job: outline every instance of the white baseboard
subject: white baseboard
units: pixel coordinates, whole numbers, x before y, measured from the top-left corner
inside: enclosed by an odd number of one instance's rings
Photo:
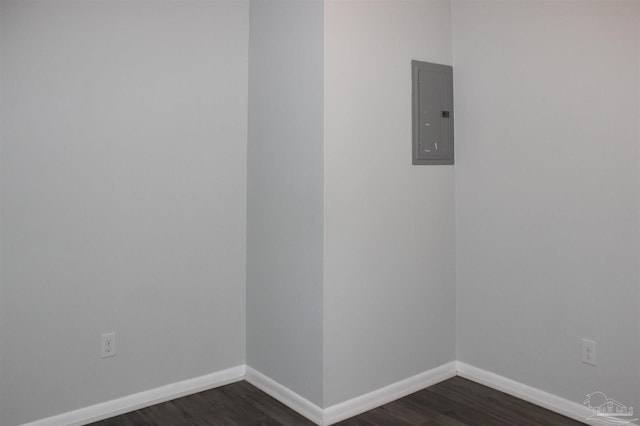
[[[163,402],[238,381],[242,380],[245,375],[245,366],[242,365],[206,375],[182,381],[109,401],[25,424],[22,426],[80,426],[129,412]]]
[[[459,376],[489,387],[503,392],[578,421],[591,425],[595,425],[599,426],[612,424],[601,421],[587,419],[593,414],[592,410],[584,405],[565,399],[555,395],[504,377],[488,371],[465,364],[461,362],[457,362],[457,370]]]
[[[408,378],[368,393],[324,409],[316,405],[270,378],[250,367],[246,367],[246,380],[250,383],[300,414],[317,424],[323,426],[327,426],[370,410],[452,377],[456,376],[455,361]]]
[[[328,426],[398,399],[420,390],[456,376],[456,362],[451,362],[441,366],[397,382],[363,395],[329,407],[324,410],[324,425]]]
[[[284,386],[256,370],[246,365],[246,373],[245,380],[251,384],[287,406],[318,425],[323,425],[323,409]]]
[[[458,375],[478,383],[506,393],[568,417],[595,426],[601,426],[608,423],[588,419],[592,414],[592,410],[585,406],[493,373],[461,362],[454,361],[433,369],[397,382],[371,392],[323,409],[251,367],[243,365],[149,390],[25,424],[21,426],[80,426],[188,395],[245,379],[250,383],[318,425],[327,426],[357,415]]]

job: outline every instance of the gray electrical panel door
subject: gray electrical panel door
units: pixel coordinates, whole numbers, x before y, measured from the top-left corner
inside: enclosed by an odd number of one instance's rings
[[[413,103],[413,165],[454,165],[453,88],[453,79],[451,66],[418,61],[413,60],[412,65]]]

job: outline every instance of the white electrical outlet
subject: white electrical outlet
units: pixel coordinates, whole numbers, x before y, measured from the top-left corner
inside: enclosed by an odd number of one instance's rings
[[[583,338],[582,341],[582,362],[590,365],[595,366],[597,361],[596,356],[596,343],[595,341]]]
[[[102,358],[111,357],[115,356],[116,352],[115,351],[115,332],[108,333],[102,334],[101,356]]]

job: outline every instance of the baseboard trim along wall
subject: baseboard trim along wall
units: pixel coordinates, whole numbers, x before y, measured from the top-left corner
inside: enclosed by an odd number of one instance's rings
[[[475,382],[506,393],[557,413],[590,425],[599,426],[610,424],[596,419],[588,419],[593,414],[592,410],[582,404],[571,401],[482,369],[460,362],[454,361],[344,402],[322,409],[283,386],[247,366],[247,380],[266,393],[321,426],[327,426],[357,415],[453,377],[457,375]],[[252,380],[250,376],[257,378]]]
[[[251,367],[247,366],[246,371],[246,380],[250,383],[269,395],[313,422],[322,426],[328,426],[385,404],[429,386],[443,381],[456,375],[455,361],[408,378],[344,402],[323,409]]]
[[[456,366],[455,362],[451,362],[389,385],[371,392],[335,405],[328,407],[324,410],[324,426],[330,425],[362,413],[398,399],[420,390],[456,376]]]
[[[500,391],[573,419],[591,425],[610,425],[610,423],[589,418],[593,413],[591,409],[581,404],[560,397],[482,369],[471,366],[461,362],[457,362],[456,368],[459,376]]]
[[[80,426],[174,399],[245,379],[248,382],[282,403],[320,426],[327,426],[357,415],[453,377],[457,375],[475,382],[506,393],[557,413],[590,425],[599,426],[607,424],[596,419],[588,419],[593,413],[588,407],[482,369],[458,361],[454,361],[324,409],[249,366],[243,365],[175,383],[32,422],[21,426]]]
[[[164,402],[184,396],[196,393],[242,380],[245,375],[245,366],[241,365],[209,374],[163,386],[116,399],[25,424],[22,426],[80,426]]]
[[[323,425],[323,412],[322,408],[313,403],[267,376],[247,365],[245,380],[251,384],[308,419],[313,422],[319,425]]]

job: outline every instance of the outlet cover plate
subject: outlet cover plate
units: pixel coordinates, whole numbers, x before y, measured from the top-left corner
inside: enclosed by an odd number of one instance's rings
[[[582,341],[582,362],[589,365],[596,366],[597,361],[596,354],[596,342],[592,340],[583,338]]]
[[[101,347],[101,357],[103,358],[112,357],[116,355],[115,348],[115,332],[106,333],[102,334]]]

